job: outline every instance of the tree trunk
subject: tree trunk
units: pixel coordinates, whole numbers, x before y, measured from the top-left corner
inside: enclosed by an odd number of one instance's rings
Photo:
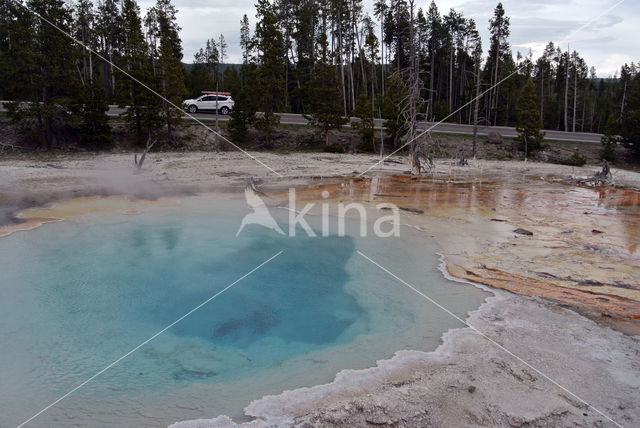
[[[564,131],[567,132],[569,131],[568,122],[568,103],[569,81],[569,51],[568,49],[567,56],[566,68],[565,72],[566,76],[565,80],[564,113]]]
[[[577,88],[578,84],[577,75],[577,67],[574,59],[574,92],[573,109],[572,120],[573,118],[572,128],[572,132],[576,133],[576,124],[577,102]]]
[[[433,36],[432,36],[430,45],[431,49],[430,62],[430,74],[429,95],[428,116],[428,120],[431,121],[433,120],[433,113],[434,91],[434,86],[435,64],[435,49],[433,45]]]
[[[448,101],[449,113],[453,113],[453,73],[454,65],[453,67],[454,56],[454,52],[453,45],[450,52],[449,69],[449,92]]]
[[[343,100],[343,104],[345,115],[345,117],[348,117],[347,102],[347,97],[345,77],[343,60],[342,37],[342,25],[340,24],[338,29],[339,33],[338,38],[338,44],[339,56],[340,68],[342,87]]]
[[[541,117],[543,124],[543,130],[544,128],[544,71],[541,67],[540,73],[541,81],[540,89],[541,93],[540,97],[540,111]]]
[[[409,0],[410,12],[410,65],[409,63],[410,71],[409,75],[410,77],[410,126],[409,135],[411,143],[412,165],[412,169],[417,166],[418,174],[420,173],[419,159],[416,159],[416,130],[417,126],[416,121],[416,113],[417,95],[418,88],[416,72],[415,38],[414,17],[414,6],[415,0]]]
[[[620,114],[620,118],[622,118],[624,111],[626,101],[627,83],[628,79],[625,79],[623,90],[621,105]]]
[[[493,110],[497,110],[497,106],[498,90],[499,88],[497,84],[498,82],[498,75],[500,47],[499,42],[496,51],[496,56],[494,66],[494,74],[493,79],[492,86],[494,86],[494,90],[492,92],[492,96],[490,100],[490,113],[494,111],[494,126],[497,119],[497,113]],[[491,116],[491,114],[488,115]]]
[[[479,61],[476,61],[476,96],[474,110],[474,116],[473,139],[473,158],[475,159],[477,155],[477,148],[478,118],[479,114],[480,92],[480,66]]]
[[[381,13],[381,37],[380,41],[381,53],[381,80],[382,96],[384,99],[385,95],[385,83],[384,62],[385,64],[384,55],[384,13]]]

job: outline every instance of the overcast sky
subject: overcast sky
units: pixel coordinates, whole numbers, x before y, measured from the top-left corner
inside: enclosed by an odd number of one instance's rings
[[[550,40],[561,45],[563,50],[567,50],[567,42],[585,58],[589,66],[595,66],[599,76],[612,76],[625,63],[640,61],[640,46],[638,42],[640,29],[640,0],[626,0],[588,26],[583,26],[613,6],[621,0],[504,0],[503,4],[507,14],[511,19],[511,36],[509,40],[514,51],[520,50],[524,55],[531,48],[536,59]],[[192,62],[194,53],[204,44],[206,39],[224,35],[228,45],[229,57],[227,62],[235,63],[240,62],[239,31],[241,17],[247,13],[253,29],[255,22],[255,0],[173,0],[177,8],[186,62]],[[468,18],[474,18],[482,34],[484,49],[488,48],[488,22],[498,1],[494,0],[441,0],[436,2],[441,14],[446,14],[451,7],[462,13]],[[143,15],[149,6],[155,4],[154,0],[140,0]],[[364,0],[365,10],[372,14],[374,0]],[[417,1],[418,7],[427,10],[430,0]]]

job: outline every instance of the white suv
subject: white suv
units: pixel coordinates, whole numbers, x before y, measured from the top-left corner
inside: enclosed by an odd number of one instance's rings
[[[183,101],[183,105],[188,112],[193,114],[199,111],[210,111],[217,112],[224,115],[228,115],[233,109],[234,102],[230,93],[205,93],[205,94],[195,99],[190,99]]]

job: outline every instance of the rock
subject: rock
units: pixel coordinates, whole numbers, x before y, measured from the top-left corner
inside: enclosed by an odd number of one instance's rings
[[[399,206],[398,208],[403,211],[405,211],[418,214],[424,214],[424,210],[416,208]]]
[[[468,392],[471,393],[475,392],[476,388],[474,385],[470,385],[468,388]]]
[[[533,236],[533,232],[527,230],[525,229],[519,228],[515,230],[512,232],[519,234],[527,236]]]
[[[594,234],[602,234],[605,232],[595,229],[593,229],[592,232]]]
[[[492,130],[488,132],[487,137],[487,142],[490,144],[502,144],[504,140],[502,136],[498,131]]]
[[[523,418],[519,416],[510,416],[508,421],[510,426],[515,427],[521,427],[525,422],[524,418]]]

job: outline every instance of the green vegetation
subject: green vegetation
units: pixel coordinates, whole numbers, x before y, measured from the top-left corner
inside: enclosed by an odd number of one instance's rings
[[[238,24],[242,62],[238,68],[223,64],[230,54],[224,35],[211,34],[196,53],[192,64],[185,68],[177,16],[172,0],[159,0],[142,15],[137,0],[75,0],[26,0],[26,5],[92,50],[94,54],[42,21],[14,0],[0,0],[0,99],[15,100],[9,114],[43,149],[75,143],[98,149],[112,145],[103,111],[104,104],[127,106],[123,117],[138,144],[162,133],[172,142],[181,123],[180,111],[171,107],[206,90],[231,91],[237,103],[229,128],[234,139],[243,140],[251,126],[260,131],[267,147],[272,145],[279,122],[275,112],[307,114],[328,143],[330,130],[342,126],[348,117],[360,117],[362,146],[374,146],[368,117],[385,118],[386,143],[398,148],[410,130],[406,123],[413,117],[490,125],[519,126],[529,152],[540,146],[539,129],[598,132],[620,137],[625,146],[640,152],[640,83],[636,64],[622,66],[619,78],[599,79],[577,52],[564,50],[550,42],[539,59],[514,54],[509,41],[512,26],[506,8],[498,2],[489,21],[488,55],[483,58],[478,23],[453,9],[443,15],[433,1],[422,9],[407,1],[376,0],[374,18],[365,13],[364,0],[256,0],[256,22],[245,16]],[[502,82],[476,103],[463,109],[482,89]],[[613,144],[606,145],[605,157],[613,156]],[[149,89],[161,94],[166,100],[156,97]],[[118,68],[136,78],[135,83]],[[417,86],[415,76],[424,79]]]
[[[575,152],[574,153],[571,157],[570,157],[561,161],[561,163],[565,165],[581,167],[585,165],[586,165],[587,161],[585,156],[579,153]]]
[[[542,123],[541,117],[536,105],[535,96],[535,86],[532,79],[529,79],[525,85],[521,93],[516,107],[518,119],[517,120],[517,131],[519,134],[519,138],[525,153],[525,158],[531,153],[541,149],[543,145],[544,135],[541,131]]]
[[[326,145],[323,149],[323,151],[329,153],[345,153],[345,149],[343,145],[338,143],[332,143],[334,144]]]
[[[374,130],[373,107],[371,102],[365,94],[360,94],[353,115],[360,120],[350,122],[352,126],[359,132],[361,140],[361,149],[371,151],[375,151],[374,142]]]
[[[625,82],[623,98],[626,98],[621,116],[620,134],[625,145],[633,150],[640,155],[640,68],[632,63],[630,67],[623,68],[623,79]]]
[[[305,116],[309,121],[311,125],[319,129],[324,139],[327,146],[329,146],[329,131],[333,129],[337,129],[348,122],[344,116],[344,111],[340,103],[340,94],[338,88],[338,84],[334,69],[327,64],[320,64],[316,67],[320,69],[310,84],[310,105],[312,114]]]

